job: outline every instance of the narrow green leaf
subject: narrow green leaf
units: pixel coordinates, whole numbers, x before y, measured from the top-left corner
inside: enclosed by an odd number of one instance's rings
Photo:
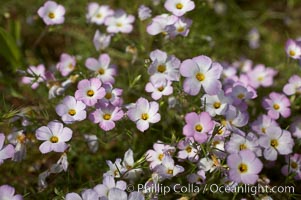
[[[19,68],[20,63],[21,55],[20,51],[13,37],[4,29],[0,27],[0,56],[7,60],[9,63],[13,68],[13,70],[16,70],[18,66]]]

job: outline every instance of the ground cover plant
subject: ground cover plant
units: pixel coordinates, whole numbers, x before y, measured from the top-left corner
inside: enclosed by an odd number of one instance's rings
[[[111,200],[182,199],[300,199],[301,185],[301,33],[301,2],[296,0],[276,1],[159,0],[125,1],[116,0],[88,1],[76,1],[8,0],[0,3],[0,89],[1,93],[0,126],[0,199]]]

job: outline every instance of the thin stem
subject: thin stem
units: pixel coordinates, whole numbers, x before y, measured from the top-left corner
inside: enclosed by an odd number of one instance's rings
[[[40,42],[43,37],[45,36],[49,29],[49,26],[45,26],[47,27],[41,32],[39,36],[34,43],[33,48],[35,49]]]

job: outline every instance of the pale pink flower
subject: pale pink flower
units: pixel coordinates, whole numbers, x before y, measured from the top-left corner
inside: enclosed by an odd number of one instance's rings
[[[64,23],[65,17],[64,19],[65,12],[66,12],[64,7],[61,5],[60,5],[53,1],[48,1],[41,7],[40,7],[38,11],[38,15],[42,18],[46,25],[49,25],[60,24]]]

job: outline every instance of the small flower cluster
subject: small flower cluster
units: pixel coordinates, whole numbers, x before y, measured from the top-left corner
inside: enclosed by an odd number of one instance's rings
[[[177,36],[177,35],[181,35],[185,37],[189,34],[189,29],[192,23],[192,20],[184,17],[184,14],[194,9],[195,8],[195,4],[193,1],[189,0],[167,0],[164,5],[165,9],[173,14],[168,14],[166,13],[156,16],[152,18],[152,22],[148,25],[147,30],[148,34],[152,35],[156,35],[161,34],[168,36],[169,38],[173,38]]]

